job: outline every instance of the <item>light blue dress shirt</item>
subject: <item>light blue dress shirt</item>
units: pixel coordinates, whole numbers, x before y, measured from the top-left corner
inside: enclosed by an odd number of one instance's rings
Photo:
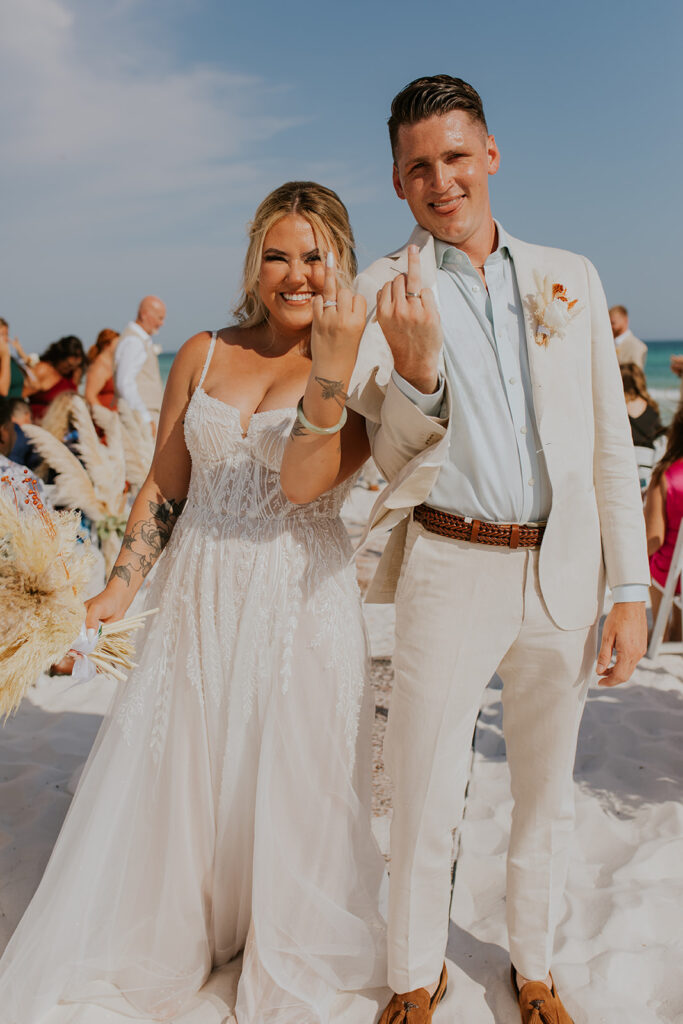
[[[503,228],[497,223],[498,247],[484,262],[485,286],[466,253],[435,238],[437,269],[437,298],[444,334],[444,363],[453,396],[449,455],[428,498],[429,505],[450,513],[498,523],[522,523],[546,521],[550,512],[552,492],[535,418],[523,309],[513,263]],[[427,415],[438,415],[441,408],[444,384],[432,396],[420,393],[394,371],[395,384]],[[614,601],[645,600],[647,588],[637,584],[613,588]]]

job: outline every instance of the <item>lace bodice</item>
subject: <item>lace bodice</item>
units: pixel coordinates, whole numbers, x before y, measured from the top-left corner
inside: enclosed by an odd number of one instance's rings
[[[215,345],[214,333],[200,381],[193,394],[186,415],[184,429],[186,443],[192,459],[192,471],[187,503],[182,519],[198,526],[197,520],[209,531],[231,531],[233,526],[250,524],[254,529],[278,519],[281,527],[303,520],[336,518],[351,487],[350,481],[304,506],[292,504],[281,490],[279,473],[285,448],[296,414],[295,408],[276,409],[253,413],[246,434],[242,434],[239,409],[209,395],[203,390],[203,382]]]

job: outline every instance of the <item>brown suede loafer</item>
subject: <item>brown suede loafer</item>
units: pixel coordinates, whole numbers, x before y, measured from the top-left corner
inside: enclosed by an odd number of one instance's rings
[[[515,967],[511,966],[511,980],[513,989],[519,1005],[522,1024],[574,1024],[563,1005],[558,995],[551,975],[552,990],[540,982],[529,982],[518,989]]]
[[[381,1016],[379,1024],[429,1024],[437,1007],[445,995],[447,987],[447,970],[444,964],[436,991],[432,997],[424,987],[411,992],[394,995]]]

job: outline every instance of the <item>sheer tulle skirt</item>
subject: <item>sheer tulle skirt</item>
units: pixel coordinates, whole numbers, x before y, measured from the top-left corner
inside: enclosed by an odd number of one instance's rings
[[[0,1024],[37,1024],[57,1003],[112,1008],[136,1019],[169,1020],[188,1008],[213,969],[245,950],[236,1011],[241,1024],[325,1024],[336,990],[355,990],[384,984],[384,934],[377,907],[382,864],[370,830],[370,735],[372,708],[366,677],[367,657],[362,617],[342,524],[333,518],[303,525],[266,523],[245,534],[244,524],[228,523],[208,534],[191,515],[182,515],[145,603],[162,610],[151,621],[140,648],[139,666],[118,693],[98,735],[43,879],[0,964]]]

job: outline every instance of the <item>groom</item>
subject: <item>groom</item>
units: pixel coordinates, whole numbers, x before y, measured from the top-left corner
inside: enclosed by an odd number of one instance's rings
[[[503,680],[504,731],[514,804],[507,866],[507,914],[513,986],[523,1022],[570,1023],[550,974],[554,932],[561,912],[573,818],[573,768],[578,730],[597,651],[597,621],[602,609],[605,577],[615,603],[606,620],[596,669],[603,686],[627,681],[646,647],[645,601],[649,579],[640,492],[607,307],[597,272],[584,256],[518,241],[492,218],[487,180],[499,169],[500,155],[476,90],[461,80],[442,74],[413,82],[393,99],[389,130],[394,161],[393,185],[418,222],[408,245],[373,264],[357,281],[371,311],[351,388],[353,405],[365,414],[374,458],[389,483],[375,507],[369,528],[394,526],[368,600],[396,600],[395,682],[384,760],[394,783],[389,914],[389,984],[395,993],[379,1024],[428,1024],[444,993],[453,829],[461,818],[472,733],[485,686],[496,671]]]

